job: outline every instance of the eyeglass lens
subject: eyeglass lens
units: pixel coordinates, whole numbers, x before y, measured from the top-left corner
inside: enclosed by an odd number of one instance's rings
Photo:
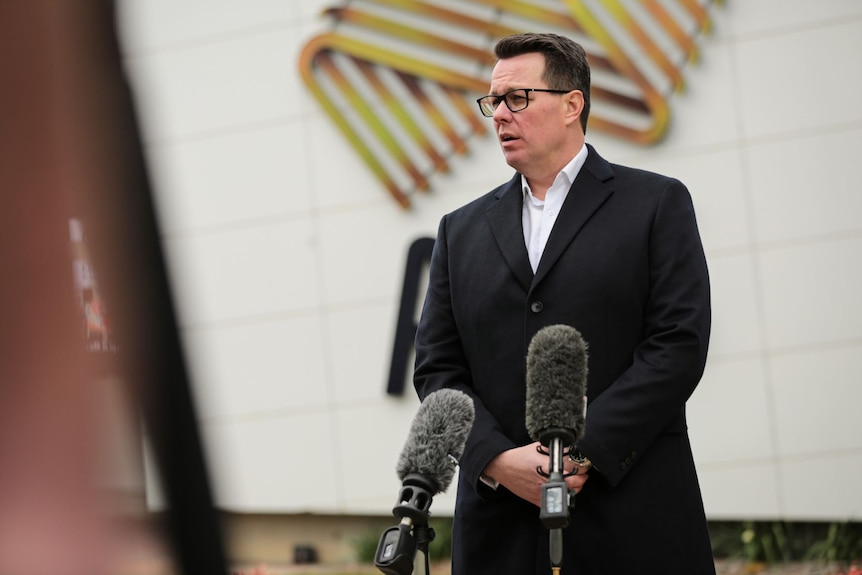
[[[515,89],[500,96],[490,95],[479,99],[480,108],[484,116],[491,117],[501,102],[505,102],[509,110],[513,112],[521,111],[527,107],[528,103],[528,97],[526,89]]]

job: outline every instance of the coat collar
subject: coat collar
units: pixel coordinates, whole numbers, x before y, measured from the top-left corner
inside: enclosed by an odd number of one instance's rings
[[[585,163],[572,186],[549,238],[536,273],[532,272],[523,236],[522,219],[523,195],[521,189],[521,177],[517,172],[510,181],[501,187],[496,195],[497,201],[486,212],[486,217],[504,259],[525,291],[529,291],[543,279],[591,216],[613,193],[613,171],[609,163],[601,157],[591,145],[587,144],[589,152]]]

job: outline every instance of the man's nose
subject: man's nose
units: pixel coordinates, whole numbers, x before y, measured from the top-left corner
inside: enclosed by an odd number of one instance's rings
[[[505,102],[506,101],[501,100],[497,106],[494,112],[493,117],[493,121],[498,122],[504,120],[509,121],[512,113],[509,109]]]

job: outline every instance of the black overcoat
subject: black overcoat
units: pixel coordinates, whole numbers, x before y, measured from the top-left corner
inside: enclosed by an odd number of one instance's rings
[[[597,466],[579,495],[569,525],[564,531],[563,574],[568,575],[698,575],[714,573],[709,537],[686,425],[685,404],[701,378],[706,359],[711,320],[708,272],[690,195],[684,185],[673,178],[609,163],[588,145],[588,156],[561,210],[535,275],[529,264],[521,223],[523,198],[520,176],[442,218],[431,261],[429,285],[417,333],[414,383],[421,398],[444,386],[461,390],[473,397],[477,416],[461,461],[453,531],[453,575],[549,575],[548,532],[539,519],[538,509],[502,488],[493,491],[478,479],[488,462],[501,451],[532,442],[525,428],[525,358],[531,337],[545,325],[568,324],[580,331],[589,346],[588,407],[585,435],[578,444]]]

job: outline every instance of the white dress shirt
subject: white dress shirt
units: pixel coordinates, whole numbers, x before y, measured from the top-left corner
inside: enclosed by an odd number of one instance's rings
[[[551,186],[547,191],[544,200],[537,199],[532,192],[526,178],[522,174],[522,189],[524,197],[522,216],[522,223],[525,243],[527,248],[532,269],[535,274],[550,234],[571,186],[585,162],[588,152],[585,144],[569,163],[559,172]]]

